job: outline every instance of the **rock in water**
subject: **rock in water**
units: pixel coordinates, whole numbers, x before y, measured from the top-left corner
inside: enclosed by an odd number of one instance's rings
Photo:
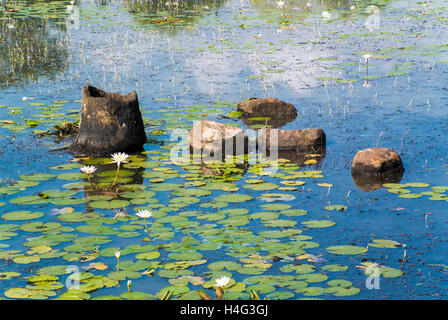
[[[289,130],[267,129],[263,129],[259,131],[259,136],[261,140],[265,140],[268,148],[270,149],[275,148],[279,151],[295,150],[299,152],[310,153],[320,153],[326,147],[326,135],[322,129],[303,129]]]
[[[201,120],[195,122],[190,132],[189,137],[190,147],[191,151],[200,152],[203,156],[203,160],[214,160],[221,161],[225,159],[226,155],[235,155],[244,154],[247,150],[247,142],[248,138],[242,129],[234,127],[214,121]]]
[[[243,113],[242,120],[246,126],[250,127],[256,125],[261,125],[265,124],[269,127],[274,128],[278,128],[294,120],[298,114],[296,109],[292,104],[273,98],[269,97],[267,98],[251,98],[248,100],[238,103],[237,108],[238,111]]]
[[[369,176],[396,175],[400,176],[404,172],[404,168],[400,156],[393,150],[385,148],[369,148],[357,152],[352,161],[351,168],[351,172],[353,176]]]
[[[82,111],[79,132],[74,142],[70,147],[70,152],[76,156],[84,156],[88,155],[97,156],[105,156],[115,152],[137,152],[143,150],[143,146],[147,141],[137,95],[135,91],[125,95],[118,93],[109,93],[89,85],[82,89]]]

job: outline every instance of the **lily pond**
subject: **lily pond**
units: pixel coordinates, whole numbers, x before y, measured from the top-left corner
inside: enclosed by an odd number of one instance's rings
[[[141,0],[15,1],[1,0],[0,21],[0,293],[3,299],[217,299],[216,280],[228,276],[223,299],[445,299],[448,292],[447,214],[448,204],[448,3],[444,0],[280,0]],[[309,155],[305,161],[279,158],[274,172],[263,162],[245,166],[222,163],[180,163],[172,161],[172,152],[181,142],[172,136],[175,129],[190,130],[195,120],[212,120],[247,129],[264,127],[266,118],[247,123],[238,120],[237,103],[252,97],[274,97],[295,105],[299,116],[281,129],[322,128],[326,135],[325,155]],[[110,92],[137,92],[148,140],[142,153],[131,155],[120,169],[115,187],[106,191],[98,187],[113,184],[117,167],[110,158],[75,158],[66,150],[75,136],[51,134],[55,127],[62,128],[80,119],[82,87],[89,84]],[[381,146],[397,151],[406,169],[399,182],[373,186],[354,182],[349,167],[357,150]],[[90,177],[79,171],[85,165],[98,167]],[[146,209],[153,214],[145,220],[135,214]]]

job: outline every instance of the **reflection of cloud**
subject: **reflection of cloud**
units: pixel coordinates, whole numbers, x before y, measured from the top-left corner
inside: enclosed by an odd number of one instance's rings
[[[306,31],[304,26],[288,28],[279,28],[275,23],[268,26],[254,29],[250,28],[245,29],[241,28],[236,31],[238,40],[235,40],[235,27],[226,34],[222,33],[219,37],[239,43],[231,45],[237,50],[225,48],[221,53],[217,44],[218,50],[203,47],[204,51],[194,53],[185,58],[186,65],[195,80],[195,84],[200,93],[212,95],[218,91],[225,93],[234,92],[240,92],[242,84],[246,81],[248,76],[263,76],[264,87],[270,87],[285,86],[294,92],[299,92],[305,89],[315,87],[322,83],[316,78],[334,76],[334,71],[328,70],[324,67],[324,63],[314,63],[315,59],[335,57],[336,53],[329,49],[323,44],[313,44],[319,37],[311,26]],[[216,43],[212,37],[213,32],[208,32],[200,42],[207,43]],[[233,11],[238,4],[230,2],[223,6],[220,10],[227,11]],[[252,43],[254,49],[246,49],[245,46]],[[256,36],[255,32],[262,32]]]
[[[72,4],[68,5],[67,6],[66,11],[69,15],[69,16],[66,21],[66,28],[69,29],[79,29],[79,25],[80,25],[79,21],[80,17],[80,9],[76,6]]]
[[[240,85],[250,75],[258,76],[263,75],[265,84],[274,86],[283,85],[295,92],[299,92],[304,89],[316,87],[321,83],[315,78],[330,76],[330,71],[326,70],[321,64],[317,64],[312,61],[318,58],[328,58],[333,53],[311,45],[296,46],[284,44],[281,49],[273,54],[260,52],[248,53],[240,53],[230,52],[218,53],[213,51],[207,50],[197,53],[186,58],[186,67],[191,70],[196,83],[197,89],[203,94],[212,94],[211,90],[226,92],[233,92],[240,89]],[[273,66],[268,66],[273,61],[280,64]]]

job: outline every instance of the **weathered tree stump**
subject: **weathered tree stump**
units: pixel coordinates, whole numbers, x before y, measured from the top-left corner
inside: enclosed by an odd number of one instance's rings
[[[125,95],[118,93],[109,93],[89,85],[82,89],[82,113],[78,135],[70,148],[70,152],[76,156],[84,156],[88,155],[97,156],[105,156],[115,152],[137,152],[143,150],[143,146],[147,141],[137,95],[135,91]]]

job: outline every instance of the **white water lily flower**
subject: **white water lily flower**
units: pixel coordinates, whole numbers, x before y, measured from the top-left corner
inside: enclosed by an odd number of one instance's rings
[[[363,57],[366,61],[371,58],[372,58],[372,55],[370,54],[364,54]]]
[[[223,276],[215,280],[215,286],[219,287],[223,287],[227,285],[231,279],[232,278],[225,276]]]
[[[147,210],[140,210],[135,214],[139,217],[142,218],[148,218],[152,217],[152,212],[151,212]]]
[[[92,174],[98,169],[94,166],[84,166],[80,168],[81,172],[82,172],[88,175]]]
[[[130,289],[132,282],[133,281],[129,280],[128,279],[127,284],[128,289]]]
[[[116,258],[119,259],[121,254],[120,251],[116,251],[115,254]]]
[[[125,153],[119,152],[111,155],[113,160],[113,161],[109,163],[117,163],[117,166],[120,166],[121,163],[130,163],[126,161],[129,157],[129,155]]]
[[[284,7],[285,3],[284,1],[278,1],[276,4],[277,7],[281,9],[282,8]]]
[[[330,18],[331,16],[331,14],[327,11],[323,11],[322,14],[323,17],[326,18]]]
[[[370,82],[366,80],[365,82],[364,80],[363,87],[367,88],[371,87],[371,86]]]

